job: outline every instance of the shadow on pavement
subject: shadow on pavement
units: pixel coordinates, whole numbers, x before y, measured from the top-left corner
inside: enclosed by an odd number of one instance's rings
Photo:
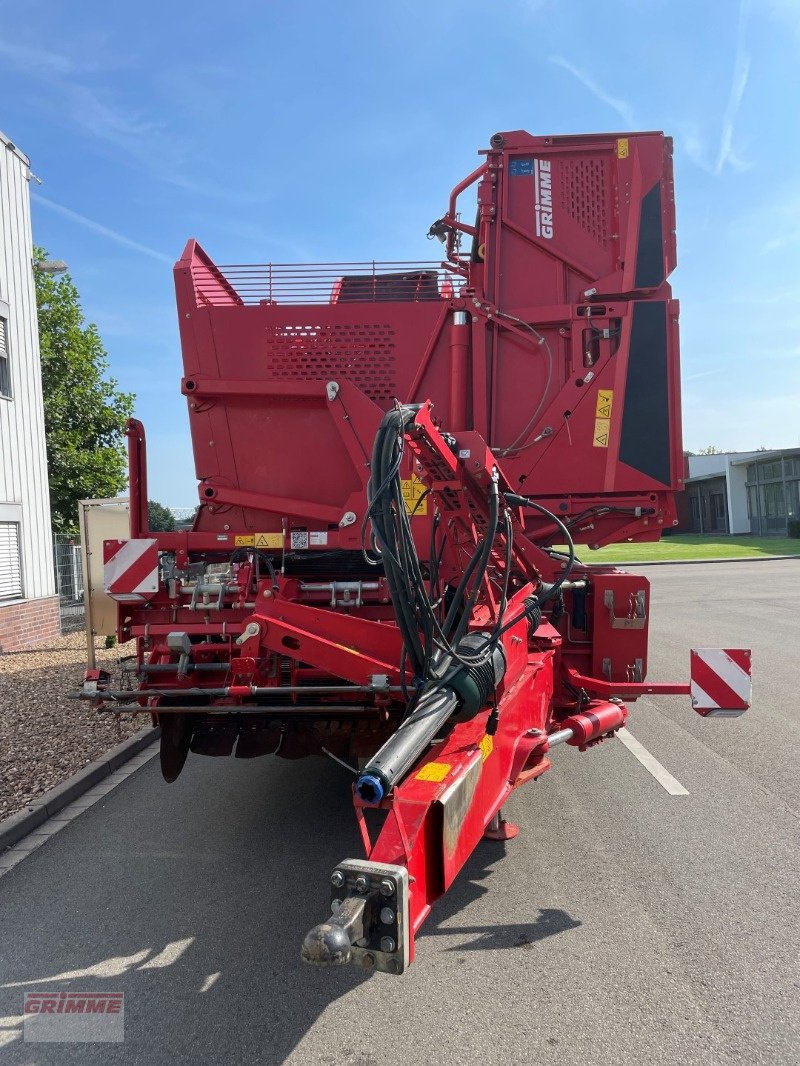
[[[444,949],[453,952],[528,947],[545,938],[580,927],[582,923],[571,917],[566,911],[556,908],[542,908],[534,921],[522,923],[497,923],[489,925],[460,925],[452,923],[452,919],[491,890],[483,882],[491,877],[493,865],[506,857],[506,845],[502,842],[482,841],[467,862],[448,892],[434,907],[418,939],[428,936],[451,936],[459,938],[459,943]],[[472,940],[464,942],[463,936],[473,936]]]
[[[327,760],[216,760],[194,757],[173,786],[162,782],[156,758],[0,880],[0,1046],[4,1062],[37,1063],[197,1062],[282,1063],[324,1011],[372,977],[357,968],[316,970],[300,962],[299,951],[304,934],[328,914],[328,874],[341,859],[363,855],[345,771]],[[488,891],[483,883],[504,853],[504,844],[482,843],[423,928],[422,936],[459,937],[451,951],[523,947],[580,925],[561,909],[543,910],[532,922],[510,925],[452,925],[451,920]],[[125,993],[125,1044],[23,1044],[21,1026],[24,991],[110,991]]]

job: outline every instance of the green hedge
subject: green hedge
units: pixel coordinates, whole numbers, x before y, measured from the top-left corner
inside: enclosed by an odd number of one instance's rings
[[[800,539],[800,519],[789,519],[787,529],[788,536],[791,538]]]

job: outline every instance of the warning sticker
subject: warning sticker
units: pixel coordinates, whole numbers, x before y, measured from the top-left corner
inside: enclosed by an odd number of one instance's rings
[[[255,539],[254,535],[243,535],[241,536],[235,536],[234,541],[236,547],[254,546]]]
[[[304,550],[309,548],[309,534],[307,531],[293,530],[291,532],[291,548],[295,550]]]
[[[415,779],[425,781],[441,782],[445,778],[452,768],[450,764],[432,762],[423,767],[416,776]]]
[[[482,760],[485,761],[491,753],[493,749],[493,742],[492,737],[487,734],[482,739],[480,742],[479,747],[482,753]]]
[[[593,438],[593,446],[596,447],[608,448],[610,435],[610,419],[597,418],[595,422]]]
[[[284,542],[283,533],[262,532],[254,534],[255,542],[254,546],[257,548],[282,548]]]
[[[309,545],[316,546],[327,545],[328,541],[328,535],[327,531],[313,531],[309,533]]]
[[[612,414],[613,402],[613,390],[602,390],[598,390],[596,405],[596,418],[603,419],[610,419]]]
[[[410,479],[401,479],[401,488],[403,497],[406,507],[410,514],[415,515],[426,515],[428,512],[428,501],[427,497],[419,502],[426,490],[424,485],[416,475],[412,475]]]
[[[617,141],[616,152],[619,159],[627,158],[629,153],[629,138],[619,138]]]

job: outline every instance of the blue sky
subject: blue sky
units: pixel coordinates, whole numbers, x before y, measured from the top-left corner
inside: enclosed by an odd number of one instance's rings
[[[494,0],[247,2],[56,3],[52,0],[0,0],[0,128],[28,154],[43,185],[34,186],[34,238],[69,264],[90,320],[97,322],[119,384],[137,394],[137,412],[148,428],[151,495],[172,506],[192,506],[197,499],[184,399],[178,393],[181,368],[170,267],[192,235],[220,262],[427,258],[427,226],[442,213],[450,188],[477,164],[476,154],[495,130],[523,128],[541,134],[659,128],[674,136],[680,266],[671,280],[681,301],[685,447],[737,449],[798,445],[800,438],[800,0],[694,0]]]

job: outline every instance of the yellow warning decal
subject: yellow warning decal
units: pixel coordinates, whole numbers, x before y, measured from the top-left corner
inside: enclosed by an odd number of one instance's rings
[[[428,512],[428,500],[427,495],[421,503],[419,502],[426,490],[425,486],[422,482],[416,475],[412,475],[410,479],[401,479],[401,486],[402,494],[406,507],[410,514],[417,515],[426,515]]]
[[[482,760],[485,761],[493,750],[493,742],[492,737],[487,734],[482,739],[480,742],[479,747],[482,753]]]
[[[234,541],[236,547],[241,547],[254,546],[255,539],[254,535],[244,535],[240,536],[235,536]]]
[[[593,438],[593,447],[608,448],[609,444],[610,430],[610,419],[597,418],[595,422]]]
[[[423,767],[416,776],[415,779],[424,781],[441,782],[447,776],[451,769],[451,764],[432,762]]]
[[[621,138],[617,140],[616,152],[619,159],[627,158],[629,154],[629,138]]]
[[[283,534],[279,532],[275,533],[271,532],[262,532],[254,534],[255,542],[254,546],[257,548],[282,548],[284,545],[284,538]]]
[[[599,389],[596,402],[596,418],[603,419],[611,419],[613,404],[613,390],[607,390]]]

